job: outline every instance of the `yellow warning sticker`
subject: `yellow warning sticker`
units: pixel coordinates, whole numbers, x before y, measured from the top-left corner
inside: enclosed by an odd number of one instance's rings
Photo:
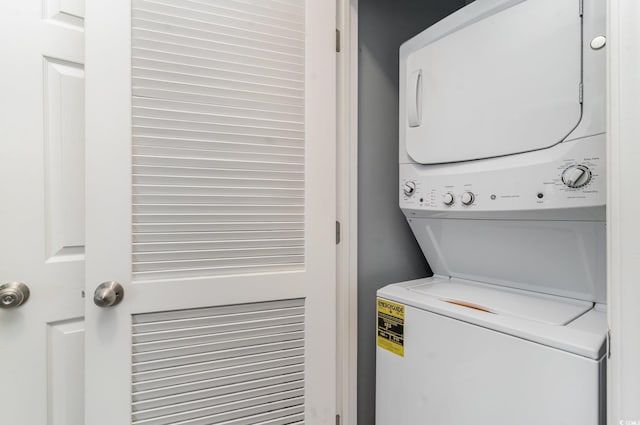
[[[377,344],[378,346],[404,358],[404,336],[405,314],[405,306],[379,298],[377,300]]]

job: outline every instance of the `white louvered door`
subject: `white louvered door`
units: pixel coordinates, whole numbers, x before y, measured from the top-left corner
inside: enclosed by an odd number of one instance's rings
[[[335,162],[335,2],[295,0],[88,0],[86,10],[87,260],[86,293],[86,425],[320,424],[335,422]],[[124,300],[115,307],[97,307],[92,300],[95,288],[103,281],[119,281],[124,288]]]

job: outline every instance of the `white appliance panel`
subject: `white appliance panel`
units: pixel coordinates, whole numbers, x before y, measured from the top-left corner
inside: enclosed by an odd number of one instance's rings
[[[579,123],[582,112],[580,90],[582,82],[581,73],[582,22],[578,2],[550,0],[502,1],[504,9],[488,16],[481,15],[483,5],[471,5],[459,13],[480,14],[466,25],[442,36],[419,49],[407,51],[415,42],[401,49],[401,59],[406,58],[403,87],[406,116],[401,118],[401,125],[405,126],[407,152],[414,161],[424,164],[445,163],[500,156],[546,148],[563,141]],[[431,35],[427,31],[415,38]]]
[[[433,271],[438,274],[602,303],[606,303],[605,186],[605,135],[597,135],[583,140],[562,143],[549,149],[517,155],[454,164],[425,166],[417,164],[400,164],[400,204]],[[582,187],[570,188],[564,182],[566,170],[577,166],[589,168],[590,178]],[[468,205],[463,204],[465,194],[472,194],[473,202]],[[406,194],[407,183],[414,187],[412,194]],[[451,195],[452,205],[445,204],[447,195]]]
[[[411,218],[410,225],[435,274],[471,280],[600,303],[606,302],[606,269],[605,222],[593,221],[531,221],[509,220],[483,220],[481,224],[472,220]]]
[[[400,164],[399,204],[407,216],[416,215],[460,216],[456,213],[476,213],[468,216],[473,218],[482,212],[502,212],[554,210],[574,210],[574,214],[582,214],[577,209],[604,206],[606,201],[606,136],[602,134],[577,141],[565,142],[549,149],[511,156],[452,164],[425,166],[417,164]],[[581,187],[573,188],[566,185],[567,174],[572,167],[587,167],[589,179]],[[467,205],[462,202],[464,193],[472,193],[473,202]],[[407,184],[413,185],[416,189],[408,195],[404,189]],[[447,194],[453,195],[453,202],[450,206],[444,202]],[[571,219],[572,214],[565,214],[564,219]],[[605,220],[604,213],[596,219]]]
[[[461,424],[524,425],[552,424],[557,425],[597,425],[603,423],[603,395],[600,390],[604,377],[603,360],[593,360],[450,318],[411,307],[405,307],[405,338],[404,358],[380,348],[377,349],[377,386],[376,421],[377,425],[420,424],[457,425]]]

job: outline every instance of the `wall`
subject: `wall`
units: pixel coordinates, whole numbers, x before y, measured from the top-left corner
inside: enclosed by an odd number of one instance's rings
[[[464,5],[466,0],[359,0],[359,128],[358,247],[358,336],[358,425],[375,424],[375,295],[377,289],[390,283],[430,276],[431,272],[398,206],[398,50],[401,43]]]

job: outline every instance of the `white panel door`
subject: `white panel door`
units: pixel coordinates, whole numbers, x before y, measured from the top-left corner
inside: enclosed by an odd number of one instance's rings
[[[0,362],[2,369],[0,384],[0,399],[3,406],[0,423],[16,425],[83,425],[83,369],[84,212],[84,6],[82,0],[22,0],[0,2],[0,55],[3,61],[0,82],[0,157],[0,285],[10,282],[22,282],[30,288],[30,296],[24,305],[13,308],[0,308]],[[1,303],[11,303],[11,296],[0,296]]]
[[[86,109],[87,131],[86,425],[143,424],[329,424],[335,422],[335,135],[335,2],[292,0],[143,0],[110,2],[90,0],[87,5]],[[92,299],[95,288],[103,281],[118,281],[124,289],[123,301],[114,307],[97,307]]]

